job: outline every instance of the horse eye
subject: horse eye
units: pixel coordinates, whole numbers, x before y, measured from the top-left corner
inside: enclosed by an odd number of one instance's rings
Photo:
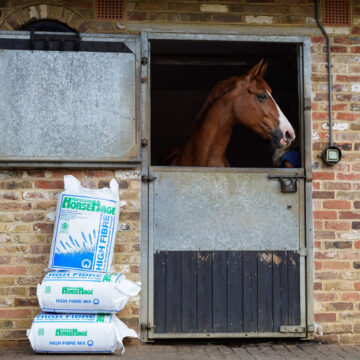
[[[265,93],[261,93],[257,95],[257,97],[259,101],[263,101],[267,99],[267,95]]]

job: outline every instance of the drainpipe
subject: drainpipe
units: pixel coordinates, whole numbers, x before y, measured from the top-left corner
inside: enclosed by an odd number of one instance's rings
[[[322,158],[327,164],[331,165],[335,164],[339,162],[342,156],[340,149],[336,146],[333,145],[333,129],[332,106],[332,86],[331,67],[332,69],[331,61],[331,57],[330,40],[328,35],[321,23],[319,17],[319,0],[315,0],[316,22],[322,33],[326,39],[327,49],[327,58],[328,80],[328,100],[329,110],[328,108],[329,116],[329,145],[324,151]]]

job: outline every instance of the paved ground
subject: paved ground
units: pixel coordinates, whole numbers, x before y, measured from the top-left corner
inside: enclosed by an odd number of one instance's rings
[[[206,343],[208,342],[165,342],[153,344],[128,344],[124,355],[120,356],[119,351],[112,355],[46,355],[34,354],[28,344],[16,347],[1,349],[0,358],[5,360],[21,360],[30,359],[39,360],[43,359],[60,360],[98,360],[120,358],[126,360],[206,360],[234,359],[247,360],[281,360],[286,359],[293,360],[341,360],[346,359],[351,360],[360,359],[360,346],[348,345],[327,345],[315,344],[311,342],[259,342],[255,343],[238,341],[229,343],[219,342]]]

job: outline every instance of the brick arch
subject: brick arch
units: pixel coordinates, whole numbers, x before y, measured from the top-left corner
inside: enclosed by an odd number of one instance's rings
[[[71,28],[77,30],[84,20],[78,13],[71,9],[61,6],[53,4],[43,3],[39,3],[32,5],[28,5],[25,7],[19,8],[12,12],[8,14],[5,18],[0,24],[0,29],[5,30],[20,30],[22,26],[23,26],[33,21],[44,20],[53,20],[58,21],[67,25]]]

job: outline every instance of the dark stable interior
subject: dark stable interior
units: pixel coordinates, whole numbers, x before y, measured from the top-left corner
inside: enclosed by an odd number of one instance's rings
[[[151,165],[161,165],[161,161],[168,150],[175,146],[183,144],[192,127],[195,116],[201,108],[211,90],[218,82],[234,76],[240,76],[248,71],[263,58],[268,64],[268,68],[264,78],[272,89],[272,95],[279,106],[294,128],[298,139],[300,138],[299,129],[299,101],[298,48],[296,44],[210,41],[157,40],[151,42]],[[236,125],[229,143],[226,155],[231,167],[254,167],[258,168],[273,167],[272,162],[273,150],[269,141],[265,140],[244,126]]]

